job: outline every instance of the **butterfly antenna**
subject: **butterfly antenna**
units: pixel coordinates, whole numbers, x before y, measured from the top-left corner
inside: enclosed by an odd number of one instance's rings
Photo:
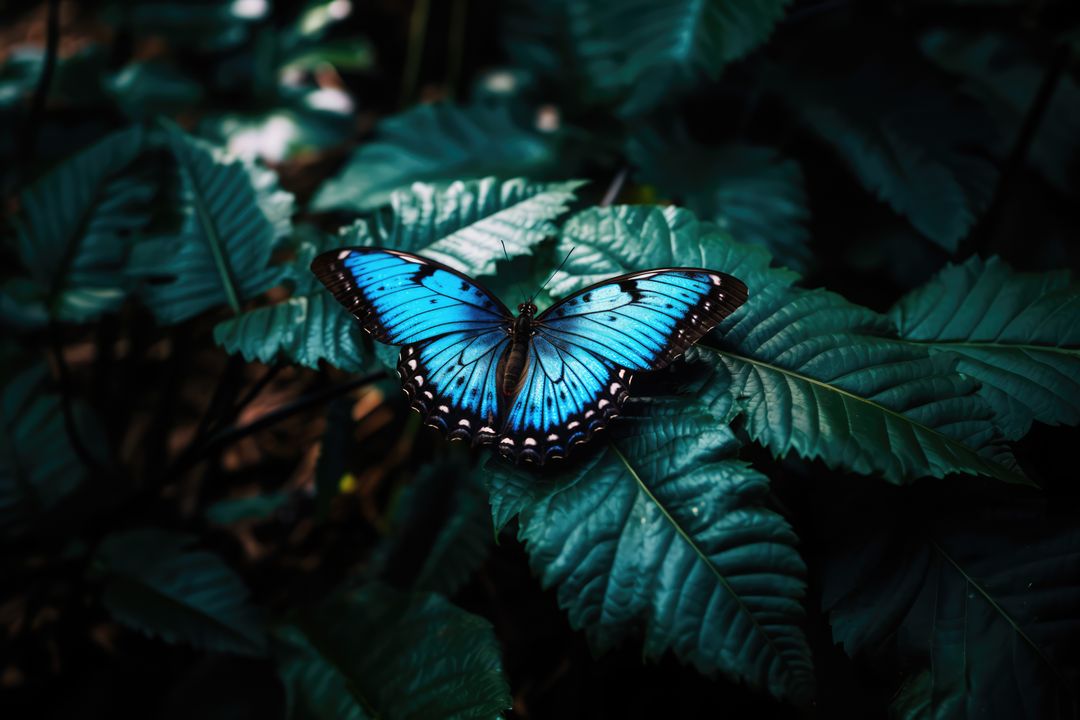
[[[504,252],[504,257],[509,264],[511,260],[509,255],[504,241],[500,238],[500,243]],[[525,302],[525,295],[524,290],[520,284],[521,283],[515,283],[523,302]]]
[[[548,277],[538,290],[530,297],[529,302],[531,302],[539,293],[545,289],[547,285],[554,277],[565,265],[572,253],[576,248],[576,246],[571,248],[559,265]]]

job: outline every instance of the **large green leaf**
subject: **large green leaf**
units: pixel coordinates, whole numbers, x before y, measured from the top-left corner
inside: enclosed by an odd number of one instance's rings
[[[558,170],[559,161],[556,137],[520,127],[503,107],[462,107],[446,104],[419,106],[382,122],[378,127],[375,140],[361,146],[338,175],[324,183],[312,202],[316,210],[343,209],[366,211],[385,205],[394,191],[408,188],[414,182],[442,184],[494,175],[505,177],[525,176],[529,177],[550,176]]]
[[[893,705],[894,716],[913,719],[998,717],[1042,719],[1075,717],[1075,684],[1080,677],[1080,621],[1075,610],[1080,593],[1080,533],[1075,522],[1049,517],[1041,501],[1015,497],[989,504],[981,500],[973,509],[969,493],[954,505],[939,498],[888,498],[888,504],[876,505],[864,499],[848,506],[847,521],[836,521],[823,577],[823,603],[832,623],[834,638],[854,657],[892,655],[912,673]]]
[[[764,42],[791,0],[681,0],[659,3],[642,0],[590,0],[584,4],[592,16],[592,22],[578,38],[583,56],[594,59],[588,64],[594,75],[608,70],[602,60],[614,63],[627,94],[623,107],[628,114],[644,111],[681,90],[691,88],[701,75],[715,81],[724,65],[745,55]]]
[[[809,233],[805,226],[810,217],[801,168],[795,160],[785,158],[772,148],[740,144],[711,147],[699,145],[681,127],[671,132],[661,132],[651,128],[642,128],[631,136],[627,150],[631,162],[637,167],[642,181],[655,185],[661,196],[672,199],[730,232],[737,241],[765,246],[782,265],[802,271],[810,264],[811,255],[808,247]]]
[[[892,482],[959,472],[980,473],[1015,482],[1024,481],[996,442],[991,409],[976,393],[978,384],[956,371],[954,358],[932,356],[927,349],[893,339],[888,319],[825,291],[808,291],[791,287],[792,274],[768,268],[768,256],[763,250],[739,244],[709,226],[697,223],[687,210],[635,206],[586,211],[567,220],[559,248],[579,248],[552,284],[553,291],[563,295],[604,277],[623,272],[675,265],[703,266],[733,274],[748,284],[750,300],[720,326],[720,331],[702,343],[727,370],[750,437],[769,447],[777,457],[793,450],[805,457],[820,457],[829,465],[864,473],[879,472]]]
[[[585,629],[593,647],[602,652],[619,644],[639,623],[645,626],[645,654],[656,658],[668,650],[705,673],[720,673],[800,704],[810,699],[814,685],[810,651],[801,628],[804,566],[794,547],[797,538],[784,519],[762,506],[768,491],[767,478],[733,457],[739,446],[731,432],[702,402],[679,397],[629,402],[624,419],[612,427],[612,438],[576,467],[539,482],[533,474],[496,461],[489,463],[489,486],[498,524],[520,511],[520,536],[545,587],[554,587],[573,627]]]
[[[37,365],[5,379],[0,394],[0,523],[0,533],[11,534],[24,529],[39,515],[55,507],[87,478],[87,470],[77,455],[69,437],[59,396],[46,391],[47,368],[43,365]],[[72,409],[81,441],[91,446],[88,451],[97,452],[102,439],[85,406],[76,402]]]
[[[875,50],[852,47],[847,52],[864,56],[858,63],[820,67],[802,58],[769,68],[768,82],[793,110],[821,139],[835,148],[862,185],[907,218],[922,233],[947,251],[955,251],[989,201],[998,174],[994,165],[979,148],[993,144],[994,124],[976,103],[950,91],[932,72],[915,61],[899,62],[902,54],[879,58]]]
[[[292,196],[278,189],[274,174],[245,162],[227,159],[220,151],[168,124],[167,135],[179,169],[183,196],[183,224],[178,235],[144,241],[135,248],[130,273],[147,281],[143,287],[144,298],[161,322],[178,323],[216,306],[227,305],[237,314],[243,302],[271,287],[280,277],[280,270],[268,266],[273,248],[291,232]]]
[[[231,352],[242,352],[246,358],[269,362],[281,355],[297,363],[315,368],[320,360],[353,372],[366,365],[362,339],[357,335],[358,324],[308,270],[312,258],[321,251],[348,245],[388,247],[421,254],[474,276],[492,274],[505,251],[511,256],[526,255],[542,239],[557,232],[551,221],[566,209],[579,182],[544,184],[515,180],[501,182],[491,179],[453,184],[442,190],[421,183],[391,196],[390,208],[376,219],[374,230],[363,220],[343,230],[340,237],[301,241],[296,260],[285,268],[285,277],[293,286],[293,296],[279,303],[250,311],[217,325],[215,339]]]
[[[949,265],[928,283],[905,297],[889,312],[901,336],[935,352],[946,352],[959,357],[958,369],[981,382],[980,392],[997,413],[996,421],[1009,439],[1023,437],[1034,420],[1054,425],[1080,423],[1080,285],[1065,271],[1036,274],[1014,272],[996,256],[984,261],[976,256],[959,265]]]
[[[437,594],[405,594],[375,583],[338,597],[317,611],[306,614],[277,632],[279,666],[288,696],[287,717],[312,719],[365,718],[492,718],[511,706],[509,688],[503,674],[499,650],[491,625],[485,620],[457,608]]]
[[[12,279],[3,285],[4,324],[42,325],[50,319],[86,323],[115,308],[126,298],[131,284],[124,272],[133,235],[149,221],[149,203],[155,192],[154,184],[127,171],[144,147],[145,132],[137,126],[110,135],[53,170],[20,195],[22,213],[18,221],[17,252],[30,277]]]
[[[102,540],[95,557],[95,568],[106,580],[102,598],[107,609],[117,621],[152,637],[213,651],[260,655],[266,651],[266,640],[258,610],[247,603],[248,592],[240,578],[217,556],[205,551],[186,549],[195,539],[186,535],[153,528],[116,533]]]

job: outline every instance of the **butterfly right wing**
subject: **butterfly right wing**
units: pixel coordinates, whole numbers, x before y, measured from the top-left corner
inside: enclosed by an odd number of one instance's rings
[[[500,360],[510,341],[511,315],[501,302],[466,276],[442,264],[400,251],[363,247],[334,249],[317,257],[310,266],[315,274],[375,339],[389,344],[404,345],[399,357],[398,370],[413,407],[421,413],[427,424],[440,428],[451,438],[472,439],[474,443],[492,442],[496,436],[498,405],[496,374]]]

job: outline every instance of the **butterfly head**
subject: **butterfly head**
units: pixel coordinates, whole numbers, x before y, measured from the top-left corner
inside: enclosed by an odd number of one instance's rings
[[[531,302],[526,302],[518,304],[517,310],[520,315],[531,317],[535,315],[537,311],[537,306]]]

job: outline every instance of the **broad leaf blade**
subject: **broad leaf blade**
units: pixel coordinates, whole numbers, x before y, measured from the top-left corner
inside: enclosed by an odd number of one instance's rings
[[[307,614],[298,623],[279,629],[279,667],[288,695],[288,715],[295,718],[491,718],[510,707],[511,701],[492,627],[487,621],[459,609],[437,594],[404,594],[376,583],[337,598],[317,613]]]
[[[168,643],[181,643],[208,650],[253,655],[264,654],[266,641],[258,611],[247,603],[248,593],[241,580],[219,557],[204,551],[187,549],[193,539],[188,536],[156,529],[146,529],[113,534],[105,539],[97,551],[96,565],[107,579],[102,601],[117,621],[153,637],[159,637]]]
[[[362,220],[343,230],[338,237],[301,240],[296,260],[285,268],[285,277],[293,286],[293,295],[283,302],[249,311],[219,324],[215,329],[215,340],[231,352],[242,352],[246,358],[269,362],[281,356],[300,364],[316,368],[320,359],[347,371],[357,371],[369,364],[355,319],[329,294],[308,269],[312,258],[320,252],[342,246],[381,246],[421,254],[474,276],[492,274],[504,251],[511,256],[527,255],[543,238],[556,232],[552,220],[565,211],[579,182],[542,184],[518,180],[499,181],[490,179],[453,184],[442,190],[430,185],[416,184],[409,190],[392,194],[390,208],[378,218],[374,231]]]
[[[315,210],[346,209],[365,212],[387,204],[393,192],[409,188],[415,182],[449,185],[452,181],[482,178],[490,175],[540,177],[551,175],[559,161],[555,138],[518,126],[504,108],[468,107],[441,104],[423,105],[386,120],[378,127],[376,139],[358,149],[340,174],[323,185],[311,203]]]
[[[695,400],[633,400],[626,413],[633,418],[614,427],[616,437],[576,469],[559,474],[539,486],[533,476],[501,463],[489,463],[489,482],[498,523],[520,511],[520,535],[545,586],[554,586],[574,628],[585,628],[592,645],[601,652],[621,643],[637,623],[645,623],[645,654],[656,657],[669,650],[707,674],[719,672],[798,703],[807,702],[814,686],[809,649],[801,630],[804,565],[793,547],[797,539],[785,521],[761,505],[768,490],[766,478],[731,456],[739,446],[728,428],[718,424],[713,413]]]
[[[136,246],[130,273],[147,281],[143,287],[144,298],[159,319],[166,323],[177,323],[217,306],[228,305],[234,313],[239,312],[243,302],[266,290],[279,279],[279,270],[268,266],[272,250],[291,230],[290,220],[293,210],[292,196],[278,189],[274,175],[249,163],[226,158],[215,148],[170,125],[165,128],[179,169],[184,198],[182,226],[179,235],[145,241]]]
[[[889,313],[901,336],[933,351],[950,353],[960,358],[958,369],[981,382],[980,393],[996,411],[996,421],[1010,440],[1024,436],[1034,419],[1051,425],[1080,423],[1080,288],[1067,271],[1037,274],[1014,272],[996,256],[986,261],[974,256],[961,265],[949,265],[930,282],[903,298]]]
[[[138,126],[114,133],[65,162],[21,194],[22,217],[18,227],[17,248],[21,262],[31,275],[27,285],[16,288],[9,282],[2,291],[22,307],[23,324],[35,325],[49,318],[74,322],[88,322],[117,307],[126,297],[131,283],[124,273],[133,234],[149,221],[149,202],[157,189],[144,178],[125,173],[144,149],[145,132]]]

